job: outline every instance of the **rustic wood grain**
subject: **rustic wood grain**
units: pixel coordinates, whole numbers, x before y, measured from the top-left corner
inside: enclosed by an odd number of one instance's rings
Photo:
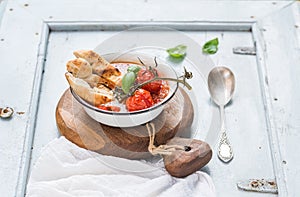
[[[95,151],[102,154],[115,156],[132,159],[145,158],[152,156],[148,151],[149,137],[145,125],[137,126],[138,127],[123,128],[111,127],[97,122],[88,116],[82,107],[72,96],[69,90],[66,90],[57,105],[56,114],[57,127],[62,135],[72,142],[83,148]],[[174,137],[179,129],[183,130],[179,133],[190,131],[188,129],[192,122],[194,113],[192,104],[187,94],[183,90],[179,90],[173,98],[166,105],[163,112],[156,118],[152,121],[155,125],[157,132],[155,138],[155,145],[166,144],[168,140]]]
[[[202,168],[203,167],[211,160],[212,156],[212,150],[208,144],[207,143],[200,140],[175,137],[168,142],[167,145],[179,145],[187,147],[191,149],[186,151],[184,150],[178,150],[174,151],[171,155],[164,155],[163,157],[166,170],[173,176],[181,178],[189,175]]]

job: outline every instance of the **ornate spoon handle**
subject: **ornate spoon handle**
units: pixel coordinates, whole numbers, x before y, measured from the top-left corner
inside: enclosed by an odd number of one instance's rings
[[[218,148],[218,156],[220,160],[226,163],[232,160],[233,156],[233,151],[232,146],[231,146],[227,136],[225,127],[224,110],[224,106],[220,106],[221,125],[221,131],[220,140]]]

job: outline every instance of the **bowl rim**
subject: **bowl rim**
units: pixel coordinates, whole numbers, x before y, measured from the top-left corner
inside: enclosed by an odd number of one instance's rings
[[[86,107],[94,111],[99,112],[104,114],[113,115],[134,115],[152,111],[162,106],[168,102],[173,98],[179,87],[179,83],[177,81],[175,87],[175,88],[171,95],[166,99],[154,105],[149,108],[144,109],[136,111],[129,112],[116,112],[104,110],[98,108],[87,102],[75,93],[71,86],[70,85],[70,89],[71,93],[76,100],[85,107]],[[177,78],[178,78],[178,76],[176,72],[170,65],[166,63],[167,66],[173,71]]]

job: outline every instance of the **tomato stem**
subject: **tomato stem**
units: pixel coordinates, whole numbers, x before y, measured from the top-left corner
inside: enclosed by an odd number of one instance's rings
[[[173,81],[177,82],[182,84],[190,90],[193,88],[184,80],[171,78],[161,77],[156,77],[152,79],[151,79],[140,84],[139,84],[133,88],[130,92],[130,96],[131,95],[138,89],[154,81],[160,80]]]
[[[154,81],[161,80],[170,81],[174,81],[183,84],[189,90],[191,90],[192,89],[191,84],[190,86],[186,80],[187,79],[191,79],[193,76],[192,72],[188,72],[184,66],[184,74],[178,78],[177,79],[165,77],[159,77],[157,72],[155,68],[154,70],[151,66],[147,67],[142,60],[138,57],[138,59],[142,65],[143,65],[147,68],[146,69],[142,75],[146,73],[146,71],[150,71],[154,76],[155,77],[147,81],[145,81],[139,84],[133,85],[135,84],[131,84],[131,86],[128,91],[125,92],[123,88],[123,82],[122,84],[122,88],[119,88],[117,87],[113,90],[115,98],[120,102],[122,102],[127,98],[133,95],[135,92],[137,90],[145,85],[146,85]],[[154,60],[155,64],[155,67],[159,66],[158,65],[156,58],[156,56]]]

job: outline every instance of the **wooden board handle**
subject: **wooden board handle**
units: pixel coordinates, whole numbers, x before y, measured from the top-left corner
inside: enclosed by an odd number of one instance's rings
[[[180,178],[185,177],[195,172],[206,165],[210,161],[212,157],[212,150],[208,144],[200,140],[183,138],[175,137],[168,141],[167,145],[178,145],[185,146],[185,150],[178,150],[174,151],[171,155],[163,155],[165,167],[166,169],[172,176]]]

